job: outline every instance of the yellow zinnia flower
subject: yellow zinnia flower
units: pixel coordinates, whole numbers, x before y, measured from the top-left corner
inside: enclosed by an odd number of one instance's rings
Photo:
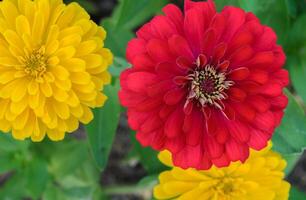
[[[76,3],[66,5],[60,0],[3,0],[0,5],[0,130],[6,132],[12,131],[13,138],[24,139],[30,137],[34,141],[41,141],[46,134],[52,140],[60,140],[64,138],[65,132],[72,132],[78,128],[80,122],[87,124],[94,118],[90,108],[98,107],[104,104],[106,97],[101,91],[104,85],[110,83],[110,75],[106,70],[112,62],[112,53],[102,45],[106,35],[104,30],[93,22],[85,10]]]
[[[159,178],[160,184],[154,188],[154,196],[158,199],[198,200],[286,200],[288,199],[290,184],[283,180],[284,176],[283,171],[286,165],[286,161],[282,159],[280,155],[270,150],[271,145],[259,152],[252,151],[248,160],[243,165],[239,162],[232,163],[229,167],[221,168],[212,167],[212,168],[206,171],[198,171],[192,168],[185,170],[173,166],[170,153],[167,150],[159,154],[159,159],[165,164],[173,168],[160,174]]]

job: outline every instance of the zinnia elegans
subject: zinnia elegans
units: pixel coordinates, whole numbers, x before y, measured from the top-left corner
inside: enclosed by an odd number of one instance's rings
[[[0,4],[0,119],[0,130],[6,132],[12,131],[13,138],[22,139],[30,137],[34,141],[40,141],[47,135],[52,140],[60,140],[64,138],[65,132],[72,132],[78,128],[80,122],[87,124],[94,118],[90,108],[102,106],[107,97],[101,91],[104,85],[110,83],[110,74],[106,71],[112,60],[112,55],[108,49],[103,48],[103,41],[106,35],[105,31],[94,23],[84,9],[74,2],[68,5],[63,4],[62,0],[3,0]]]
[[[289,195],[290,184],[283,180],[284,176],[283,171],[286,165],[285,159],[284,161],[278,153],[271,151],[270,146],[258,152],[251,150],[250,156],[244,164],[238,161],[225,168],[219,168],[213,167],[206,171],[198,171],[191,168],[186,170],[176,167],[173,168],[160,174],[159,179],[160,183],[154,189],[154,194],[155,198],[160,199],[196,200],[265,200],[287,200]],[[159,154],[160,160],[165,164],[171,167],[173,166],[170,154],[167,150]]]
[[[251,13],[247,13],[241,9],[229,6],[225,7],[220,13],[216,12],[214,2],[210,0],[206,2],[194,2],[186,0],[184,14],[174,5],[167,5],[163,10],[165,15],[155,17],[137,32],[137,37],[129,42],[127,50],[127,59],[133,66],[121,73],[121,84],[122,88],[119,94],[122,105],[127,107],[128,121],[131,128],[137,131],[137,138],[143,146],[150,146],[157,150],[162,150],[166,149],[172,152],[175,165],[185,168],[192,167],[199,169],[207,169],[214,165],[220,167],[229,165],[231,161],[245,161],[248,157],[250,148],[259,150],[265,147],[274,130],[280,123],[283,115],[283,111],[287,104],[287,99],[282,90],[288,83],[288,72],[282,68],[285,61],[285,56],[281,47],[276,44],[277,37],[272,29],[260,24],[259,20]]]

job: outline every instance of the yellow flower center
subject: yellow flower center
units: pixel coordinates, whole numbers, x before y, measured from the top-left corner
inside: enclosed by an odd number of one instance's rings
[[[45,48],[43,47],[40,48],[33,51],[29,54],[24,57],[25,71],[26,73],[36,79],[38,79],[43,75],[46,70],[47,64],[47,59],[45,55]]]
[[[224,177],[219,180],[219,182],[215,185],[214,189],[220,198],[224,198],[223,199],[232,195],[238,192],[238,193],[241,192],[239,188],[239,186],[242,180],[238,179],[236,179],[228,177]]]

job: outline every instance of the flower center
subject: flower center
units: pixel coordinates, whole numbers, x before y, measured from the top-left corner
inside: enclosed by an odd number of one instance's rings
[[[219,195],[223,197],[232,195],[234,193],[241,192],[239,188],[240,183],[241,185],[242,180],[238,179],[228,178],[222,178],[214,188],[214,189]]]
[[[43,47],[40,48],[33,51],[29,54],[24,57],[25,71],[27,74],[35,78],[39,78],[43,75],[46,70],[47,64],[47,59],[45,55],[45,48]]]
[[[203,107],[209,105],[213,105],[221,109],[222,107],[220,101],[227,98],[227,94],[224,92],[228,89],[235,83],[226,79],[226,72],[220,72],[213,66],[209,64],[202,65],[198,60],[197,65],[194,71],[193,71],[187,76],[190,81],[190,88],[189,92],[188,99],[196,99]]]

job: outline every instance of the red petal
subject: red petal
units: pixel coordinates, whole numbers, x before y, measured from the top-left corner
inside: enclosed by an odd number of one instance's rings
[[[127,48],[126,54],[127,60],[131,63],[132,63],[135,56],[142,54],[146,52],[146,46],[145,48],[146,42],[142,39],[133,39],[128,43]]]
[[[128,110],[127,113],[128,119],[128,123],[130,127],[134,130],[138,130],[144,121],[147,119],[148,115],[147,113],[143,113],[134,111],[132,110]]]
[[[275,117],[271,111],[267,111],[269,112],[261,113],[257,113],[257,114],[253,123],[258,129],[268,132],[272,132],[274,130],[276,123]]]
[[[222,57],[223,59],[223,55],[224,56],[227,49],[227,44],[225,43],[221,43],[217,45],[214,50],[213,56],[213,60],[217,63],[219,62]]]
[[[177,58],[176,63],[181,69],[188,70],[188,69],[192,68],[193,65],[191,61],[187,58],[180,56],[182,57]]]
[[[151,59],[147,54],[140,54],[142,55],[138,55],[135,57],[134,58],[132,62],[134,68],[138,70],[153,71],[155,70],[154,65],[155,65]]]
[[[224,61],[218,65],[218,69],[220,69],[220,71],[224,71],[223,72],[227,70],[230,64],[231,63],[227,60]]]
[[[226,109],[222,110],[222,114],[229,120],[234,120],[235,118],[235,110],[232,108],[231,107],[229,104],[225,104],[225,108]]]
[[[267,52],[260,52],[256,54],[255,55],[251,61],[250,61],[249,65],[258,67],[263,69],[268,68],[272,65],[275,59],[274,53],[269,51]]]
[[[252,80],[258,83],[263,84],[267,82],[269,78],[268,75],[269,74],[265,71],[263,70],[259,70],[255,69],[253,70],[252,70],[249,77],[247,78],[250,80]]]
[[[201,51],[203,53],[209,57],[212,56],[212,51],[215,45],[217,37],[216,39],[216,37],[215,30],[211,29],[210,29],[206,31],[202,42]]]
[[[229,138],[229,134],[227,128],[222,126],[223,127],[219,126],[218,129],[217,129],[215,134],[217,135],[215,136],[218,143],[222,144],[226,143]]]
[[[186,115],[190,115],[193,109],[194,103],[188,100],[187,100],[184,106],[184,112]]]
[[[221,168],[226,167],[230,165],[230,161],[227,155],[225,154],[223,154],[220,158],[214,159],[212,161],[215,166],[219,168]]]
[[[227,123],[227,128],[228,126],[229,133],[237,142],[244,143],[248,141],[249,141],[250,135],[250,128],[245,124],[244,123],[237,120],[235,120],[235,121]]]
[[[259,91],[261,92],[259,93],[272,97],[274,97],[282,94],[282,85],[278,84],[280,83],[271,82],[269,83],[268,83],[262,86]]]
[[[241,156],[241,153],[242,145],[238,144],[234,139],[230,139],[226,144],[225,146],[226,148],[226,153],[230,160],[232,161],[236,161],[240,160]]]
[[[288,98],[284,95],[283,94],[281,95],[270,99],[270,102],[273,109],[283,109],[287,106],[288,102]]]
[[[165,16],[164,16],[158,15],[160,16],[155,16],[151,21],[151,26],[153,30],[157,33],[158,33],[159,37],[159,38],[163,39],[167,39],[173,35],[178,33],[174,24]]]
[[[181,30],[183,26],[183,15],[180,9],[176,6],[172,4],[168,4],[162,9],[163,11],[166,15],[176,27],[178,31],[182,31]]]
[[[192,167],[196,167],[200,162],[202,158],[202,152],[201,147],[202,146],[198,145],[193,147],[191,146],[186,146],[179,152],[175,154],[173,154],[173,161],[174,165],[179,166],[184,169],[186,169]]]
[[[245,31],[241,31],[236,34],[232,40],[229,45],[230,45],[230,49],[233,50],[243,46],[249,45],[253,44],[254,38],[254,37],[250,31],[248,30],[243,30]]]
[[[168,117],[175,109],[175,107],[173,106],[169,106],[165,105],[160,109],[159,113],[159,117],[162,119],[164,119]]]
[[[269,110],[270,106],[270,101],[267,101],[269,100],[263,97],[258,95],[253,95],[255,96],[249,96],[248,100],[247,100],[249,104],[253,106],[257,111],[261,112],[265,112]]]
[[[248,46],[244,46],[238,49],[231,55],[229,59],[232,64],[232,65],[236,66],[234,65],[240,65],[246,62],[247,61],[253,56],[254,52],[252,47]]]
[[[226,23],[231,25],[227,26],[226,34],[223,34],[223,36],[222,40],[225,41],[229,41],[234,35],[237,31],[245,22],[245,13],[242,9],[228,6],[223,9],[221,14],[224,16],[227,21]]]
[[[181,101],[186,95],[186,93],[185,89],[180,88],[176,88],[174,89],[169,91],[165,94],[164,98],[164,102],[168,105],[175,105]]]
[[[130,74],[129,74],[126,81],[127,87],[131,90],[135,92],[145,92],[147,87],[155,82],[156,78],[156,75],[151,73],[143,72],[135,72]]]
[[[247,94],[242,90],[238,88],[232,87],[228,90],[228,95],[231,100],[235,101],[240,102],[244,101],[247,96]]]
[[[164,80],[166,81],[162,81],[152,84],[152,85],[147,87],[147,92],[148,96],[153,97],[159,95],[161,95],[170,90],[174,87],[175,87],[175,86],[171,80]]]
[[[182,132],[183,118],[183,114],[180,108],[176,108],[178,109],[172,113],[168,118],[164,126],[164,130],[166,135],[170,138],[174,138],[180,135],[183,131]]]
[[[163,125],[163,123],[157,114],[155,112],[155,114],[148,117],[143,123],[140,128],[140,131],[143,132],[151,132],[157,129]]]
[[[284,87],[288,85],[289,83],[289,75],[287,70],[283,69],[279,70],[277,72],[273,72],[273,77],[276,78],[277,78],[278,82]]]
[[[233,105],[235,108],[237,114],[238,114],[242,117],[249,122],[250,122],[255,118],[256,112],[251,106],[245,103],[240,103],[238,104],[233,104]]]
[[[223,155],[224,150],[224,146],[218,143],[214,137],[206,137],[205,140],[205,147],[206,147],[208,152],[211,159],[215,159],[221,157],[222,153]]]
[[[170,49],[173,53],[174,54],[178,56],[182,56],[188,58],[191,63],[194,59],[195,60],[194,56],[189,46],[189,45],[186,40],[182,36],[178,35],[173,35],[168,41],[169,47]]]
[[[270,137],[269,135],[264,133],[264,132],[257,129],[252,129],[250,133],[251,137],[249,143],[248,143],[250,147],[254,149],[259,151],[260,150],[266,147],[269,139],[270,139],[271,135]]]
[[[147,50],[152,59],[153,59],[159,62],[163,62],[172,60],[173,56],[174,55],[171,55],[168,45],[164,41],[156,39],[152,39],[148,42],[147,46]]]
[[[173,157],[174,155],[175,154],[180,151],[185,147],[185,140],[184,135],[181,135],[175,138],[167,138],[167,140],[165,142],[165,148],[171,152],[172,152]]]
[[[236,81],[240,81],[245,79],[249,76],[250,72],[248,68],[244,67],[239,67],[241,68],[237,68],[231,71],[229,75],[229,78],[232,80]]]
[[[157,107],[161,105],[161,103],[162,99],[160,98],[147,98],[147,99],[143,101],[138,104],[134,105],[136,110],[139,111],[151,111],[152,109],[156,109]]]
[[[201,143],[201,139],[203,134],[204,134],[203,123],[203,119],[200,113],[196,112],[193,112],[192,121],[192,125],[189,130],[188,133],[186,131],[186,143],[189,145],[195,146],[196,145],[200,143]]]

